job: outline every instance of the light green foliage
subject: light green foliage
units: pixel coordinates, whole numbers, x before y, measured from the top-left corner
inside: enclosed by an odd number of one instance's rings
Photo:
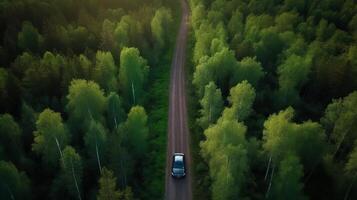
[[[116,185],[116,179],[113,174],[113,172],[109,170],[104,167],[102,170],[101,176],[99,180],[99,190],[97,198],[97,200],[117,200],[121,199],[121,193],[117,190]]]
[[[257,58],[245,57],[238,63],[238,68],[236,69],[235,76],[235,80],[236,82],[240,82],[244,80],[247,80],[251,85],[256,86],[257,86],[258,82],[264,75],[263,69],[260,63],[255,59]]]
[[[147,116],[145,111],[143,107],[139,106],[136,106],[131,108],[126,121],[124,125],[124,131],[125,137],[128,143],[126,143],[128,149],[131,153],[136,159],[136,160],[141,158],[143,157],[145,153],[147,148],[148,142],[147,140],[149,131],[147,125]]]
[[[213,56],[213,55],[218,52],[211,52],[211,47],[214,40],[215,39],[217,39],[221,41],[225,41],[226,37],[226,32],[222,23],[220,23],[216,26],[214,26],[206,21],[204,21],[197,30],[195,30],[196,41],[193,52],[193,59],[195,64],[199,64],[201,59],[206,56]]]
[[[252,111],[252,106],[256,96],[254,88],[246,81],[244,81],[235,86],[235,87],[231,88],[230,92],[230,96],[228,97],[229,103],[230,101],[231,107],[229,108],[225,108],[224,112],[223,110],[222,118],[227,119],[240,121],[244,121],[250,114]]]
[[[62,149],[69,143],[70,137],[62,121],[62,118],[60,114],[53,111],[49,109],[45,109],[40,115],[36,123],[36,130],[34,133],[34,142],[32,145],[32,150],[39,154],[41,153],[43,161],[53,166],[58,165],[59,160],[62,155]]]
[[[200,115],[201,117],[197,120],[200,125],[202,129],[206,129],[211,124],[215,123],[218,118],[220,115],[223,109],[223,101],[221,92],[213,82],[210,82],[209,84],[205,86],[205,90],[203,98],[200,101],[201,106]]]
[[[10,160],[19,161],[21,154],[22,145],[21,142],[21,130],[19,126],[14,120],[12,116],[8,114],[7,114],[0,115],[0,159],[5,160]]]
[[[228,24],[227,28],[231,38],[235,37],[236,34],[238,37],[242,37],[242,35],[244,31],[244,27],[243,20],[244,20],[243,15],[239,10],[236,10],[232,15],[232,16]]]
[[[203,4],[201,3],[197,5],[192,9],[192,11],[191,22],[194,30],[197,30],[201,24],[203,19],[206,14],[205,8]]]
[[[171,10],[164,7],[158,9],[155,13],[154,17],[152,18],[151,25],[151,29],[153,36],[153,37],[160,48],[164,47],[168,44],[170,37],[172,33],[173,23],[173,18],[171,12]]]
[[[277,31],[281,32],[290,31],[294,31],[298,22],[299,22],[299,17],[298,13],[294,12],[284,12],[277,16],[276,15],[275,21],[275,25],[277,29]]]
[[[147,80],[149,69],[147,65],[147,61],[141,57],[138,48],[124,48],[121,52],[120,59],[120,67],[119,74],[120,88],[126,101],[132,105],[139,104],[143,102],[144,94],[144,87]]]
[[[102,26],[101,39],[101,48],[106,51],[110,51],[114,50],[115,44],[116,44],[115,41],[114,35],[115,25],[113,22],[107,19],[106,18],[103,22]]]
[[[110,52],[106,52],[98,51],[96,54],[96,61],[95,74],[97,83],[99,83],[100,87],[104,89],[107,92],[113,92],[117,91],[117,76],[118,70],[116,66],[115,65],[114,60],[111,53]]]
[[[140,21],[135,20],[131,15],[126,15],[121,18],[121,20],[117,25],[115,29],[114,34],[115,39],[117,48],[121,49],[125,47],[126,46],[130,46],[141,47],[144,42],[142,39],[143,37],[143,27]]]
[[[231,78],[233,69],[237,66],[237,62],[234,56],[234,53],[227,48],[225,48],[220,51],[214,54],[212,57],[206,58],[197,66],[193,76],[193,84],[197,87],[200,98],[203,94],[205,85],[212,81],[213,81],[221,88],[226,88],[230,86],[231,82]]]
[[[105,129],[102,124],[99,123],[94,120],[91,120],[88,130],[85,135],[84,137],[84,141],[86,148],[88,154],[91,159],[91,163],[93,166],[95,162],[98,166],[99,170],[101,170],[101,163],[104,156],[105,148],[107,137],[107,133]]]
[[[93,73],[92,70],[93,66],[92,68],[92,63],[85,55],[81,54],[79,57],[79,63],[82,75],[87,79],[90,79],[91,78]]]
[[[352,178],[354,178],[357,174],[357,144],[356,142],[352,151],[349,155],[348,160],[346,164],[345,169],[346,173]]]
[[[261,33],[260,33],[262,29],[269,28],[267,27],[273,26],[274,22],[273,17],[269,15],[264,14],[258,16],[250,14],[251,15],[248,15],[246,19],[244,35],[245,35],[245,40],[247,41],[254,42],[258,42],[260,38]]]
[[[263,147],[275,161],[279,161],[285,158],[290,154],[298,156],[306,168],[311,168],[321,159],[324,154],[326,146],[324,130],[319,123],[309,121],[299,124],[292,122],[294,111],[290,106],[289,108],[276,114],[271,115],[264,123],[263,140],[264,142]]]
[[[114,33],[114,38],[116,43],[115,43],[118,48],[121,49],[129,44],[129,32],[128,34],[129,29],[129,25],[125,20],[121,20],[117,25],[115,28]]]
[[[217,124],[212,126],[205,130],[204,135],[206,136],[206,140],[200,143],[201,153],[208,163],[210,176],[212,180],[212,199],[236,199],[241,196],[240,192],[245,181],[245,176],[248,169],[247,156],[247,151],[246,147],[247,143],[245,138],[246,128],[243,124],[233,120],[224,119],[217,122]]]
[[[123,122],[125,119],[125,115],[124,111],[122,107],[122,100],[117,93],[110,93],[108,97],[107,98],[107,120],[109,128],[112,129],[117,128],[121,122]]]
[[[357,129],[356,125],[357,117],[357,92],[354,92],[342,99],[333,100],[327,107],[325,111],[325,115],[321,118],[321,122],[326,130],[329,137],[329,141],[331,141],[335,147],[335,152],[337,152],[342,145],[352,149],[353,143],[357,138]]]
[[[43,44],[43,38],[36,28],[31,24],[31,22],[26,21],[22,24],[22,28],[21,32],[18,33],[18,46],[22,49],[28,51],[37,52],[42,49],[41,48]]]
[[[31,199],[30,186],[30,182],[28,178],[24,172],[20,172],[16,167],[16,166],[11,163],[0,160],[0,199]]]
[[[83,167],[82,160],[79,154],[77,153],[76,152],[74,148],[70,146],[66,146],[66,147],[63,151],[63,158],[61,164],[61,176],[63,183],[62,183],[66,188],[68,192],[73,199],[79,199],[79,196],[81,196],[82,181],[83,171]]]
[[[307,80],[311,70],[311,58],[308,56],[303,56],[291,55],[279,66],[277,72],[279,76],[279,89],[277,94],[277,98],[281,103],[282,106],[296,104],[300,100],[299,93],[300,90]]]
[[[92,81],[88,81],[79,79],[74,79],[71,83],[69,90],[69,94],[67,95],[68,103],[66,108],[72,118],[78,120],[78,123],[82,123],[91,119],[98,120],[100,119],[105,108],[105,100],[104,93],[96,83]]]
[[[272,192],[271,196],[269,196],[269,199],[284,199],[299,200],[303,200],[307,199],[303,193],[303,183],[301,183],[304,174],[303,171],[303,167],[300,163],[298,157],[291,155],[289,155],[280,162],[279,169],[278,173],[276,177],[273,181]]]
[[[326,19],[321,19],[317,27],[316,31],[316,35],[317,39],[321,41],[325,41],[332,36],[332,35],[336,30],[336,29],[335,25],[331,24],[328,24],[328,21],[324,20]]]

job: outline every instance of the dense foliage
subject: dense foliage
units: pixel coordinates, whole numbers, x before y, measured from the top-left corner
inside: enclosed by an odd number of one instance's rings
[[[0,2],[0,102],[0,199],[158,199],[163,196],[166,143],[169,68],[179,13],[177,8],[180,2],[165,0],[6,0]]]
[[[192,129],[194,141],[194,145],[200,145],[200,149],[194,151],[195,175],[195,199],[309,199],[357,199],[356,173],[357,115],[357,67],[356,63],[357,17],[357,3],[352,0],[262,0],[190,0],[192,36],[190,63],[193,71],[192,83],[195,88],[194,96],[193,117],[197,119]]]

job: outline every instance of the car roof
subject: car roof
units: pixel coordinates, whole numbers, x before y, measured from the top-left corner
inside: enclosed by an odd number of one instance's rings
[[[182,153],[174,153],[174,156],[184,156],[184,154]]]

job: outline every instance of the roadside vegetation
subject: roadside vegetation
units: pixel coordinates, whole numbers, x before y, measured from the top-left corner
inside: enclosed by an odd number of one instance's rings
[[[76,1],[68,0],[17,0],[0,2],[0,34],[2,39],[0,45],[0,199],[160,199],[164,193],[168,95],[171,58],[174,47],[179,18],[179,1],[153,0],[80,0]]]
[[[194,89],[190,103],[191,128],[193,147],[194,173],[194,199],[212,199],[217,200],[246,199],[357,199],[356,173],[357,169],[356,155],[357,147],[357,67],[356,59],[357,53],[356,39],[357,5],[353,0],[306,1],[288,0],[242,0],[238,1],[220,0],[190,0],[191,15],[191,56],[192,82]]]

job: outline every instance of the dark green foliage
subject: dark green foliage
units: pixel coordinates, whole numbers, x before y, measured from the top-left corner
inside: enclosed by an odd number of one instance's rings
[[[63,156],[60,163],[61,169],[56,180],[55,179],[54,185],[52,189],[52,195],[57,198],[60,196],[65,196],[68,198],[77,199],[81,199],[82,193],[82,185],[83,167],[82,160],[79,154],[75,150],[72,146],[66,146],[63,151]]]
[[[303,175],[303,166],[299,163],[299,159],[295,156],[289,155],[280,163],[279,167],[279,171],[275,180],[273,180],[274,185],[272,189],[272,193],[269,197],[269,199],[287,199],[302,200],[307,199],[303,194],[303,185],[301,182]]]
[[[18,35],[18,44],[21,49],[27,51],[38,52],[43,44],[43,37],[41,36],[36,28],[35,29],[31,23],[32,22],[25,21],[22,26],[22,30]]]
[[[96,120],[100,120],[104,111],[105,107],[105,101],[104,92],[100,88],[96,82],[90,81],[75,79],[73,79],[69,88],[69,93],[67,96],[68,101],[67,108],[68,112],[69,112],[74,124],[71,126],[77,127],[81,127],[85,131],[89,124],[89,121],[93,119]]]
[[[95,199],[101,167],[109,165],[117,178],[120,194],[119,199],[159,199],[163,196],[166,126],[166,110],[168,98],[162,98],[166,95],[169,76],[168,69],[171,59],[179,13],[179,2],[162,0],[135,0],[131,1],[65,0],[23,0],[9,1],[0,2],[0,35],[2,39],[0,43],[0,159],[13,163],[16,168],[26,171],[31,179],[33,191],[30,195],[28,190],[21,192],[13,172],[7,177],[1,175],[0,181],[4,177],[15,191],[14,199]],[[2,199],[11,199],[0,184]],[[133,105],[142,105],[130,111],[128,119],[126,115]],[[149,72],[149,65],[156,69],[156,73]],[[145,110],[147,110],[152,119],[148,119]],[[153,130],[154,134],[149,135],[149,128]],[[27,179],[23,178],[23,183],[27,184]],[[145,100],[149,95],[150,103]],[[162,82],[154,77],[161,77]],[[141,163],[138,159],[146,161]],[[69,165],[72,160],[73,166]]]
[[[120,66],[119,73],[120,87],[126,102],[130,105],[134,105],[139,104],[144,102],[144,86],[147,81],[147,77],[149,72],[149,68],[145,59],[141,57],[138,49],[134,48],[124,48],[121,52],[120,59]]]
[[[124,106],[122,104],[123,100],[120,98],[118,94],[114,93],[110,93],[107,98],[107,121],[109,128],[113,130],[114,129],[118,128],[119,124],[125,120],[125,113],[122,106]]]
[[[107,133],[103,126],[99,123],[92,119],[89,125],[88,130],[84,136],[84,141],[89,159],[89,163],[91,164],[92,168],[98,169],[100,171],[102,167],[101,163],[103,163],[103,157],[105,150],[105,146],[107,138]]]
[[[18,171],[14,164],[1,160],[0,163],[0,195],[1,199],[31,199],[30,182],[27,176],[24,172]]]
[[[0,155],[1,160],[12,160],[18,163],[20,160],[22,152],[22,141],[21,143],[22,135],[22,131],[19,126],[14,120],[12,116],[8,114],[3,114],[5,115],[0,115],[0,141],[1,146]]]

